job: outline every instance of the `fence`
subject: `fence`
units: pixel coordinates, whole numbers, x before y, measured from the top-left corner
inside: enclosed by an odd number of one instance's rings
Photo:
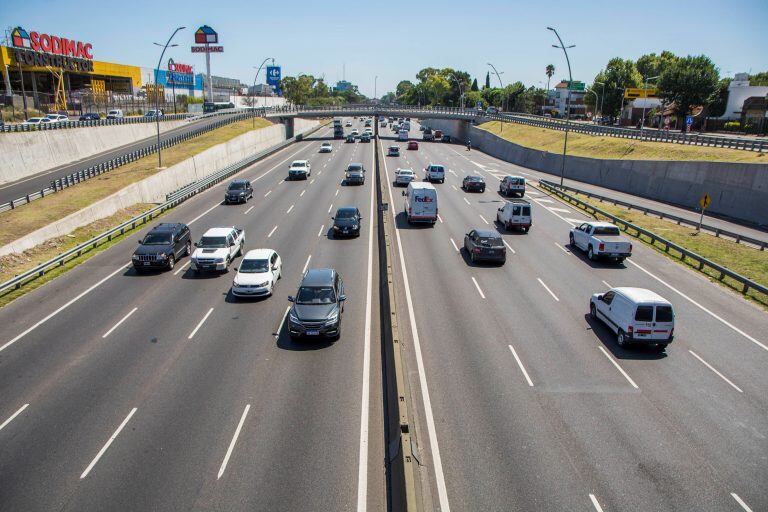
[[[563,191],[554,183],[544,180],[539,180],[539,185],[544,189],[583,209],[594,216],[598,214],[609,219],[624,231],[631,235],[630,230],[635,232],[634,236],[638,238],[642,236],[649,237],[651,245],[661,244],[664,248],[664,252],[670,254],[671,249],[677,252],[681,261],[692,260],[697,266],[699,271],[711,270],[718,274],[717,279],[722,282],[727,277],[742,285],[741,293],[745,294],[751,289],[768,297],[768,287],[751,280],[729,269],[707,259],[650,231],[635,225],[583,201]]]
[[[155,123],[157,119],[153,116],[138,116],[134,117],[126,117],[114,119],[104,119],[83,121],[75,120],[36,124],[12,124],[0,126],[0,133],[17,132],[27,132],[43,130],[52,130],[87,127],[117,125],[141,123]],[[185,113],[183,114],[167,114],[159,117],[159,121],[170,121],[187,119],[190,115]]]

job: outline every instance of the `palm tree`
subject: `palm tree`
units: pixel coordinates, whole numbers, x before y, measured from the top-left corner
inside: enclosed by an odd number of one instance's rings
[[[555,66],[552,64],[548,64],[546,67],[546,75],[548,76],[547,89],[548,90],[549,90],[550,82],[551,77],[554,75],[555,70]]]

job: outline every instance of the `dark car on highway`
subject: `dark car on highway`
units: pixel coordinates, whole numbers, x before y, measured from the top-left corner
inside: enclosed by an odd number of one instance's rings
[[[332,218],[333,222],[332,230],[334,237],[351,236],[359,236],[360,234],[362,217],[357,207],[340,207]]]
[[[253,197],[253,189],[250,182],[248,180],[240,179],[236,179],[230,183],[225,193],[225,204],[234,203],[247,202],[248,199]]]
[[[288,315],[288,329],[290,337],[295,340],[303,336],[310,338],[339,338],[341,334],[341,319],[346,298],[342,279],[334,269],[323,268],[319,269],[310,269],[305,273],[300,285],[296,296],[289,296],[288,300],[293,303]]]
[[[464,242],[464,247],[469,255],[472,262],[482,261],[492,261],[504,263],[506,259],[506,248],[501,237],[498,232],[491,230],[483,230],[473,229],[465,235]]]
[[[365,169],[361,163],[350,163],[346,171],[345,179],[344,184],[347,185],[357,184],[360,185],[364,185],[365,181]]]
[[[99,114],[97,113],[85,113],[79,117],[79,121],[90,121],[95,120],[97,121],[101,119]]]
[[[188,226],[182,223],[160,223],[147,233],[140,242],[132,257],[133,266],[138,271],[153,269],[173,269],[177,260],[191,253],[191,234]]]
[[[367,133],[363,133],[360,137],[360,142],[365,142],[369,143],[371,140],[371,136]]]
[[[445,143],[449,143],[451,142],[451,138],[450,135],[443,134],[441,141]]]
[[[463,180],[462,184],[462,188],[467,192],[473,191],[484,192],[486,187],[485,181],[481,176],[475,175],[467,175]]]
[[[355,136],[353,134],[349,134],[348,136],[347,134],[346,141],[348,143],[353,143],[357,140],[355,140]]]

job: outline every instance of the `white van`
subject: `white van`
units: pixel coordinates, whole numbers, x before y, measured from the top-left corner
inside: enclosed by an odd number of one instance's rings
[[[406,191],[402,191],[405,197],[404,210],[407,217],[408,223],[419,222],[427,222],[434,225],[437,220],[438,213],[437,192],[430,182],[419,182],[411,181]]]
[[[409,138],[409,134],[408,130],[406,130],[401,129],[398,133],[398,140],[401,141],[407,141]]]
[[[116,119],[123,118],[124,114],[122,110],[120,109],[112,109],[107,112],[107,114],[106,118],[109,119]]]
[[[445,168],[443,165],[435,164],[430,164],[425,170],[426,175],[425,177],[427,181],[432,182],[437,182],[444,183],[445,179]]]
[[[496,216],[497,222],[502,225],[505,229],[509,231],[513,229],[520,229],[527,233],[532,225],[532,211],[530,203],[523,199],[514,199],[509,201],[498,209]]]
[[[654,292],[646,289],[626,287],[613,288],[607,292],[593,295],[590,300],[590,316],[602,321],[617,334],[617,344],[624,349],[629,343],[636,343],[654,346],[657,350],[662,351],[674,340],[675,315],[671,303]]]
[[[411,129],[410,121],[403,121],[401,125],[401,129],[408,131]]]

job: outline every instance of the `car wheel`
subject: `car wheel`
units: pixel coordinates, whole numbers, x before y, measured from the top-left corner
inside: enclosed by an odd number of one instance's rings
[[[524,233],[526,233],[526,235],[529,231],[530,227],[526,227],[524,228],[523,229]]]
[[[569,244],[571,247],[575,247],[575,242],[573,234],[571,234],[573,233],[569,234]]]
[[[624,258],[617,258],[617,263],[619,264],[623,264],[624,260]]]
[[[617,342],[618,346],[622,348],[626,348],[628,346],[628,342],[627,341],[626,336],[623,330],[619,329],[617,336]]]
[[[654,350],[657,352],[663,352],[666,350],[667,346],[667,344],[665,343],[661,343],[656,345],[655,344]]]
[[[593,261],[597,258],[596,257],[593,251],[593,249],[591,245],[588,248],[588,258]]]
[[[521,192],[520,195],[521,199],[523,196],[524,198],[525,192]]]
[[[596,308],[594,304],[590,304],[590,314],[591,318],[596,319],[597,317],[596,312]]]
[[[191,253],[191,241],[187,241],[187,242],[185,245],[185,249],[184,254],[185,256],[189,256]]]
[[[169,257],[168,264],[168,270],[172,270],[174,268],[175,264],[175,257],[172,253]]]

